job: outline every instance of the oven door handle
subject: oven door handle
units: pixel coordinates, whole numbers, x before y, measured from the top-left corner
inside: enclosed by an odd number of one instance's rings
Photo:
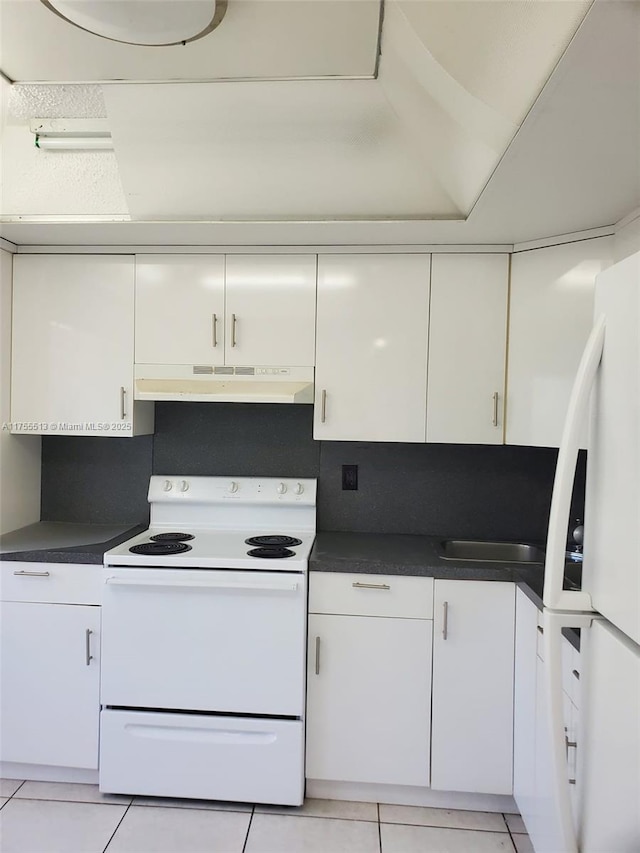
[[[105,579],[107,584],[117,586],[143,587],[170,588],[219,589],[256,591],[271,591],[294,592],[299,589],[299,584],[295,582],[260,582],[262,583],[211,581],[183,580],[172,581],[163,579],[148,579],[142,580],[123,578],[112,576]]]

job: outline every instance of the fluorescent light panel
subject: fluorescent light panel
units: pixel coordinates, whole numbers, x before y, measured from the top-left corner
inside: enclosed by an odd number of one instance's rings
[[[36,134],[35,146],[43,150],[90,150],[94,151],[105,150],[113,150],[113,144],[111,136],[100,137],[100,136],[91,137],[51,136]]]
[[[35,146],[43,150],[62,151],[68,150],[105,151],[113,150],[113,143],[107,119],[55,119],[49,120],[33,119],[30,123],[30,130],[35,136]]]

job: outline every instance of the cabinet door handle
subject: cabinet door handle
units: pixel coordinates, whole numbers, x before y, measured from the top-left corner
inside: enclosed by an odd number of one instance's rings
[[[46,571],[42,572],[32,571],[19,570],[12,573],[16,576],[44,577],[49,577],[51,572]]]
[[[580,679],[580,673],[575,669],[573,669],[572,672],[573,676],[578,680]]]
[[[93,633],[91,629],[86,629],[85,636],[85,658],[86,666],[90,666],[90,661],[94,658],[91,654],[91,637],[92,633]]]
[[[443,604],[443,621],[442,634],[443,640],[447,640],[448,636],[448,603],[446,600]]]
[[[369,583],[353,582],[352,585],[353,588],[372,589],[386,590],[390,590],[390,586],[386,584],[373,584]]]
[[[321,423],[326,423],[326,405],[327,393],[324,388],[321,393]]]
[[[217,314],[213,312],[212,317],[212,345],[214,348],[217,347]]]
[[[121,386],[120,391],[121,415],[121,420],[124,420],[126,417],[126,390],[124,386]]]
[[[236,333],[237,323],[237,319],[236,314],[232,314],[232,337],[231,346],[235,348],[237,344]]]
[[[319,676],[320,668],[320,637],[316,635],[315,642],[315,674]]]
[[[544,634],[544,630],[542,626],[537,626],[537,630],[541,635]]]
[[[498,427],[498,416],[499,396],[499,392],[495,391],[493,395],[493,414],[492,423],[494,427]]]

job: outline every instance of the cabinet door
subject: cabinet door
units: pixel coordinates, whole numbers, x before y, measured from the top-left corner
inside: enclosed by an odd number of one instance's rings
[[[1,662],[0,677],[0,760],[8,762],[93,769],[98,766],[100,608],[89,606],[3,602],[0,606]]]
[[[228,255],[226,259],[226,333],[225,344],[226,364],[244,366],[262,365],[285,366],[312,366],[314,362],[315,340],[316,255]]]
[[[612,237],[605,237],[563,245],[517,253],[512,258],[510,301],[506,444],[558,447],[574,378],[582,352],[592,326],[595,276],[612,263]]]
[[[134,257],[113,256],[17,255],[14,260],[11,421],[29,424],[45,424],[45,428],[29,431],[52,432],[59,434],[100,434],[99,424],[107,424],[106,434],[131,435],[133,396]]]
[[[137,364],[164,364],[219,365],[224,364],[224,276],[225,260],[223,255],[185,255],[142,255],[136,257],[136,283],[135,360]]]
[[[535,758],[536,664],[538,608],[519,588],[516,592],[516,621],[515,644],[514,722],[513,791],[514,798],[527,827],[535,808]]]
[[[429,785],[429,712],[431,685],[432,622],[425,620],[323,615],[310,615],[309,620],[309,646],[307,700],[307,747],[306,776],[313,779],[423,786]]]
[[[514,643],[515,589],[512,583],[435,580],[432,724],[432,788],[442,790],[503,794],[512,793],[513,675]]]
[[[319,439],[409,442],[424,442],[426,426],[426,394],[429,309],[430,255],[320,255],[318,261],[318,303],[316,359],[316,391],[314,417],[314,438]]]
[[[500,444],[503,440],[506,337],[509,257],[505,254],[433,254],[432,259],[427,414],[427,441],[446,443]]]

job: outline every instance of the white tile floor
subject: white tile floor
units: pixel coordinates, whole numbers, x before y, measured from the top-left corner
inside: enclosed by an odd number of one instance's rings
[[[308,799],[301,808],[276,807],[202,801],[104,795],[91,785],[0,780],[0,853],[533,853],[520,816],[365,803]]]

